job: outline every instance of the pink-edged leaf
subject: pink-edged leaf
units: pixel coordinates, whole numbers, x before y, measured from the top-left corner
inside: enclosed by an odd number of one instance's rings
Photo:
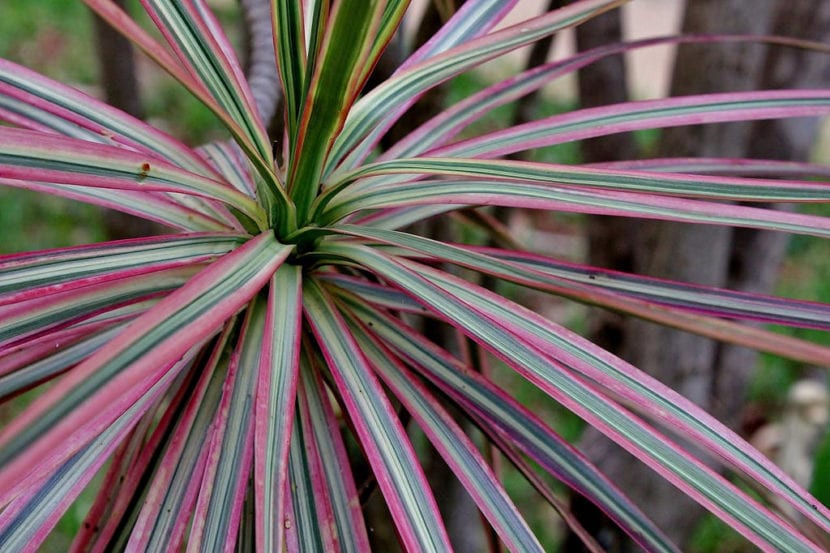
[[[107,323],[108,328],[104,331],[78,340],[73,343],[65,344],[51,339],[39,348],[27,348],[24,355],[4,355],[0,363],[0,400],[5,400],[59,375],[84,360],[99,349],[123,329],[123,325],[114,326]]]
[[[779,90],[707,94],[632,102],[578,110],[497,131],[428,151],[427,155],[435,157],[454,157],[458,156],[482,158],[505,155],[519,151],[628,131],[685,125],[752,120],[825,115],[830,112],[830,90]]]
[[[415,420],[497,533],[508,550],[515,552],[545,551],[501,485],[490,467],[460,426],[420,382],[399,362],[392,355],[364,336],[355,334],[359,344],[368,357],[377,373]]]
[[[289,0],[270,0],[271,8],[270,12],[277,65],[285,104],[284,114],[285,130],[288,142],[292,142],[297,135],[299,118],[304,104],[306,74],[308,65],[307,60],[309,56],[308,47],[312,37],[307,37],[307,32],[318,33],[319,20],[327,18],[329,2],[315,2],[312,8],[308,3]],[[317,51],[317,36],[311,45],[312,59]],[[314,13],[306,13],[313,8]],[[311,24],[306,28],[307,20]]]
[[[632,171],[510,160],[481,160],[465,158],[410,158],[371,163],[343,175],[333,176],[334,185],[318,200],[324,205],[326,198],[339,192],[364,191],[381,189],[401,180],[410,181],[412,175],[417,175],[418,179],[436,177],[462,177],[493,180],[501,184],[526,183],[543,183],[555,186],[571,186],[579,189],[625,191],[708,199],[768,202],[826,202],[830,201],[830,185],[821,182],[755,178],[743,178]],[[386,178],[372,179],[379,176]]]
[[[317,277],[321,281],[334,284],[336,287],[344,289],[374,305],[394,312],[411,313],[420,315],[429,316],[431,312],[408,295],[396,288],[381,284],[368,281],[362,278],[336,273],[322,274]]]
[[[228,129],[254,165],[261,178],[257,181],[260,186],[258,193],[263,203],[267,205],[270,220],[290,221],[284,224],[289,225],[294,216],[293,210],[274,170],[270,153],[266,155],[262,152],[270,152],[270,143],[263,141],[263,135],[256,122],[249,120],[242,125],[226,109],[227,105],[221,105],[208,89],[203,82],[195,78],[192,66],[186,67],[181,64],[162,46],[125,13],[117,4],[108,0],[83,0],[99,16],[121,32],[181,83],[216,115]],[[241,117],[257,117],[255,110],[251,111],[249,106],[245,106],[246,111]],[[183,30],[192,42],[194,29],[189,27]],[[211,73],[217,71],[217,67],[201,68]],[[234,103],[239,97],[233,96],[224,100]],[[222,82],[217,84],[223,88],[228,82]],[[250,122],[251,128],[245,128]],[[252,128],[256,131],[251,133]]]
[[[33,468],[57,467],[114,420],[183,356],[212,335],[260,290],[294,248],[278,244],[272,232],[268,232],[253,239],[217,261],[133,322],[106,347],[85,361],[65,377],[62,386],[52,388],[37,399],[30,407],[4,428],[0,436],[0,496],[6,497]],[[64,437],[73,433],[74,440],[68,443]]]
[[[0,355],[14,351],[15,347],[40,338],[47,332],[52,332],[125,306],[163,296],[182,285],[203,267],[197,266],[188,266],[146,274],[132,275],[128,273],[121,278],[75,288],[68,282],[65,290],[54,292],[48,295],[27,299],[0,307]]]
[[[73,288],[105,282],[123,275],[133,276],[195,264],[211,262],[243,243],[246,239],[238,234],[206,234],[171,235],[123,240],[65,248],[0,256],[0,305],[46,295],[63,290],[71,280]]]
[[[209,91],[212,97],[240,127],[263,159],[271,159],[272,155],[267,134],[256,110],[251,94],[236,56],[220,25],[202,0],[190,0],[183,2],[175,2],[171,0],[142,0],[141,3],[184,67]]]
[[[331,521],[331,509],[321,476],[322,471],[318,459],[309,454],[309,448],[313,448],[313,441],[306,434],[307,423],[303,419],[302,413],[298,413],[295,417],[299,424],[293,425],[289,454],[289,478],[285,495],[287,516],[284,523],[286,551],[290,553],[301,553],[307,551],[326,551],[326,546],[332,547],[333,543],[332,525],[326,523]]]
[[[225,355],[225,347],[236,328],[235,320],[231,320],[217,339],[210,354],[199,367],[201,374],[197,383],[190,393],[187,402],[166,444],[131,533],[127,546],[129,550],[164,553],[168,551],[179,550],[191,521],[193,507],[196,502],[211,442],[213,422],[222,394],[222,389],[228,373],[229,356]]]
[[[255,395],[261,357],[267,307],[264,300],[256,297],[249,305],[223,387],[222,397],[213,424],[209,448],[199,496],[194,509],[192,526],[187,545],[187,551],[210,551],[230,553],[234,552],[241,519],[243,505],[253,464],[254,420],[253,399]]]
[[[642,48],[668,44],[707,43],[754,42],[801,47],[816,50],[828,51],[827,45],[786,37],[755,35],[673,35],[662,37],[655,37],[634,41],[602,45],[573,55],[566,58],[538,66],[487,87],[443,111],[411,132],[378,157],[383,160],[409,157],[446,144],[467,126],[484,117],[493,109],[518,99],[535,91],[556,79],[610,56]]]
[[[431,205],[397,208],[386,208],[360,215],[350,219],[350,221],[361,225],[386,229],[400,229],[416,222],[423,221],[435,216],[459,209],[458,207],[451,205],[439,205]]]
[[[321,525],[331,529],[338,550],[357,553],[371,550],[360,501],[346,448],[328,391],[315,365],[313,357],[309,356],[309,363],[303,365],[301,372],[300,410],[307,424],[306,439],[307,455],[318,457],[320,473],[318,477],[322,495],[326,497],[328,519],[319,520]],[[318,508],[318,514],[324,511]],[[326,547],[327,551],[335,549]]]
[[[825,328],[830,317],[830,306],[825,305],[695,286],[680,283],[613,273],[591,267],[586,268],[519,252],[451,245],[405,233],[345,225],[335,229],[339,232],[410,250],[417,257],[454,263],[483,273],[586,303],[604,307],[684,330],[818,365],[830,364],[830,349],[814,343],[761,329],[733,323],[712,316],[733,317],[750,314],[749,318],[777,322],[798,322],[797,326]]]
[[[641,171],[650,171],[686,173],[754,176],[808,178],[830,179],[830,166],[800,161],[773,160],[740,158],[697,158],[681,157],[679,158],[658,158],[592,163],[587,167]]]
[[[462,43],[439,54],[425,59],[399,72],[370,92],[354,105],[340,135],[334,145],[325,173],[329,174],[337,166],[348,169],[357,166],[373,148],[381,137],[407,106],[427,90],[453,77],[496,57],[537,40],[554,32],[577,24],[622,3],[625,0],[582,0],[550,13]],[[464,23],[459,20],[454,24]]]
[[[437,211],[447,211],[449,205],[466,206],[478,206],[491,205],[617,216],[634,216],[651,219],[747,227],[826,237],[830,237],[830,218],[729,204],[657,195],[610,191],[597,192],[562,186],[514,183],[509,186],[495,181],[449,180],[436,180],[395,184],[368,191],[346,191],[334,197],[317,218],[318,225],[328,225],[360,210],[417,206],[435,206]]]
[[[48,479],[39,486],[30,488],[7,506],[0,521],[0,548],[5,551],[33,551],[39,547],[65,511],[92,479],[139,420],[158,399],[170,384],[176,372],[172,371],[156,383],[131,407],[120,416],[97,437],[70,458]]]
[[[326,293],[313,281],[309,281],[304,288],[303,300],[306,317],[316,338],[356,432],[388,505],[404,546],[411,550],[428,551],[450,551],[451,547],[436,504],[408,438],[395,412],[342,318]]]
[[[549,257],[510,250],[474,247],[469,250],[508,262],[520,270],[540,271],[554,278],[561,278],[613,291],[628,296],[711,316],[736,318],[798,327],[830,330],[830,304],[750,293],[667,280],[561,261]]]
[[[282,550],[285,514],[284,510],[285,502],[283,495],[288,478],[288,453],[295,410],[295,403],[299,366],[299,358],[301,331],[301,268],[284,264],[271,279],[255,402],[254,472],[253,485],[257,508],[255,524],[257,550],[264,553]]]
[[[349,295],[338,295],[348,306],[386,345],[399,353],[423,376],[428,379],[451,398],[480,425],[481,429],[493,439],[501,437],[520,449],[547,471],[596,504],[627,533],[647,550],[660,551],[677,551],[656,526],[576,449],[538,417],[519,403],[508,393],[421,335],[411,327]]]
[[[477,38],[485,34],[505,18],[516,5],[518,0],[481,0],[476,2],[465,3],[461,5],[444,25],[402,63],[398,70],[400,72],[416,64],[440,54],[469,40]]]
[[[336,253],[355,261],[397,284],[492,351],[506,363],[561,403],[617,442],[683,491],[706,507],[764,550],[818,551],[815,544],[680,447],[606,395],[607,388],[630,399],[642,393],[633,403],[659,420],[703,439],[707,447],[732,460],[760,484],[787,498],[798,510],[820,525],[826,525],[826,511],[799,486],[734,434],[679,395],[644,374],[603,352],[594,358],[593,350],[600,350],[580,337],[553,324],[530,311],[470,283],[424,266],[383,256],[367,248],[338,244],[321,247],[332,256]]]
[[[303,221],[319,189],[322,173],[329,153],[344,123],[352,105],[368,77],[368,72],[378,59],[371,59],[374,42],[386,4],[386,0],[338,0],[331,5],[331,9],[313,66],[307,76],[306,92],[288,165],[288,191],[297,206],[298,216]]]
[[[161,194],[142,191],[84,187],[79,186],[0,178],[0,185],[35,191],[104,207],[156,222],[171,228],[191,232],[228,230],[234,228],[233,222],[224,221],[179,204]]]
[[[72,547],[72,551],[92,551],[97,552],[123,549],[130,526],[122,523],[126,520],[131,520],[140,507],[143,490],[142,486],[146,479],[154,470],[159,459],[157,453],[160,446],[168,437],[172,427],[178,419],[198,375],[191,362],[198,362],[198,357],[185,361],[188,365],[170,386],[168,392],[158,400],[155,409],[144,414],[128,437],[124,440],[110,461],[109,466],[92,507],[88,511],[81,531],[76,534]]]
[[[19,129],[0,127],[0,178],[14,179],[147,192],[169,192],[209,198],[221,201],[238,209],[259,223],[263,223],[263,213],[254,200],[225,183],[190,172],[164,161],[124,149],[65,137]]]
[[[237,189],[252,197],[256,197],[256,187],[255,176],[250,162],[236,143],[231,141],[209,143],[196,149],[216,171]]]
[[[141,301],[94,316],[83,322],[69,326],[65,328],[44,333],[36,338],[22,341],[14,346],[4,348],[3,353],[0,357],[0,375],[7,375],[15,371],[50,357],[54,354],[60,356],[63,348],[71,349],[72,345],[89,338],[96,334],[118,326],[125,322],[130,321],[156,303],[155,299]]]
[[[131,116],[73,88],[42,76],[31,70],[0,58],[0,104],[20,116],[13,123],[34,130],[49,129],[56,133],[75,138],[106,144],[116,145],[159,158],[194,172],[215,177],[215,173],[202,157],[176,139],[136,118]]]

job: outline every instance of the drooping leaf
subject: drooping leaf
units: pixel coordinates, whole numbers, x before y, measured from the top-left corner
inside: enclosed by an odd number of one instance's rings
[[[366,248],[334,244],[323,247],[327,251],[354,260],[396,283],[494,352],[505,362],[561,403],[622,445],[629,451],[762,548],[769,550],[780,548],[802,551],[815,551],[817,547],[769,511],[603,393],[591,382],[597,378],[613,386],[599,371],[587,370],[587,381],[573,371],[604,366],[621,372],[613,380],[618,384],[626,366],[619,361],[609,362],[607,354],[593,362],[585,354],[591,347],[571,332],[568,337],[576,342],[574,346],[559,342],[547,331],[543,339],[532,333],[555,326],[529,311],[479,288],[471,292],[469,283],[460,284],[448,276],[422,266],[415,273],[413,264],[389,259]],[[736,453],[741,469],[749,471],[756,467],[766,475],[757,475],[756,481],[776,490],[801,512],[819,524],[826,525],[827,517],[806,492],[749,446],[742,446],[745,451]],[[671,390],[649,390],[644,383],[646,376],[629,374],[629,384],[641,388],[648,398],[645,408],[654,405],[653,415],[661,412],[654,403],[663,393],[668,396],[665,401],[690,427],[710,436],[707,444],[725,451],[734,450],[742,441],[734,435],[726,439],[701,422],[707,417]],[[696,416],[683,415],[686,411],[695,412]],[[562,356],[571,347],[573,352]]]
[[[288,451],[291,440],[299,366],[299,357],[301,333],[301,270],[295,266],[283,265],[275,274],[270,283],[269,295],[255,403],[254,476],[254,486],[257,551],[282,551],[284,511],[285,503],[282,493],[286,488],[288,477]]]
[[[342,318],[325,292],[312,280],[304,288],[304,311],[335,382],[391,512],[402,541],[407,548],[422,551],[450,551],[451,547],[439,515],[437,506],[409,441],[395,412]]]
[[[653,551],[675,551],[674,547],[644,515],[576,449],[505,391],[469,368],[409,327],[389,316],[367,306],[353,296],[340,297],[388,346],[398,351],[426,377],[479,421],[486,423],[480,425],[484,433],[500,432],[541,466],[600,507],[640,544]]]

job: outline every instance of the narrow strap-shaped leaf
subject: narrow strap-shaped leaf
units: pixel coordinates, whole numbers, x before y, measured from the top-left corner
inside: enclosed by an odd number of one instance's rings
[[[332,528],[339,551],[358,553],[371,550],[360,501],[345,444],[325,385],[311,358],[310,362],[302,366],[300,405],[309,426],[311,439],[314,443],[314,449],[320,460],[321,478],[331,511],[331,520],[321,522]]]
[[[681,449],[656,430],[607,397],[592,382],[597,380],[613,387],[616,393],[627,393],[615,385],[623,382],[619,377],[611,379],[585,358],[593,346],[572,333],[565,332],[575,345],[565,344],[549,332],[541,336],[532,333],[555,326],[534,313],[469,283],[423,266],[405,262],[389,259],[366,248],[339,244],[324,246],[331,253],[338,252],[394,282],[471,335],[516,370],[551,396],[617,442],[690,496],[723,519],[764,550],[817,551],[817,546],[694,457]],[[654,403],[665,397],[664,404],[680,414],[679,420],[665,423],[678,425],[680,419],[687,419],[678,429],[699,428],[699,432],[711,434],[705,444],[723,451],[745,443],[677,394],[632,368],[626,380],[635,388],[646,388],[645,380],[661,391],[644,390],[646,405],[638,405],[643,409],[654,407],[652,414],[660,415],[663,411]],[[785,496],[804,514],[824,526],[826,516],[805,491],[745,444],[746,452],[741,454],[738,464],[742,470],[751,471],[753,467],[762,467],[762,473],[755,473],[757,482]],[[560,361],[569,347],[575,351],[566,355],[568,364],[574,363],[591,380],[586,380]],[[622,361],[611,361],[604,351],[603,363],[607,366],[623,367]],[[728,441],[711,429],[719,427],[730,437]]]
[[[798,161],[737,158],[728,158],[683,157],[679,158],[657,158],[595,163],[586,166],[593,167],[628,170],[727,175],[734,174],[746,176],[752,175],[767,176],[791,176],[797,178],[817,178],[830,179],[830,166],[822,164]]]
[[[682,198],[613,191],[596,191],[548,185],[513,183],[509,186],[493,181],[473,181],[437,180],[397,184],[371,191],[344,192],[334,197],[329,205],[317,218],[318,225],[328,225],[358,210],[426,205],[436,205],[445,211],[447,205],[470,206],[492,205],[618,216],[635,216],[652,219],[746,227],[826,237],[830,237],[830,219],[824,217]]]
[[[125,307],[113,309],[100,315],[91,317],[83,322],[60,329],[46,332],[36,338],[22,341],[13,346],[3,348],[3,352],[0,356],[0,374],[7,375],[43,360],[61,355],[61,348],[71,349],[75,344],[108,329],[113,328],[133,319],[156,303],[156,298],[144,301],[133,303]]]
[[[173,56],[111,0],[83,0],[98,15],[126,36],[169,73],[178,80],[213,112],[228,129],[254,165],[261,178],[258,182],[258,193],[268,215],[269,223],[278,223],[282,230],[287,231],[294,228],[294,211],[275,172],[270,155],[263,155],[263,152],[270,152],[270,145],[258,130],[254,137],[222,107],[204,84],[193,76],[192,69],[184,67]],[[206,70],[220,70],[216,68],[209,69],[202,67]],[[195,39],[191,33],[190,40]]]
[[[740,471],[752,477],[754,481],[791,504],[797,510],[823,528],[830,528],[830,510],[818,503],[797,483],[732,431],[693,403],[655,379],[620,360],[612,358],[605,351],[579,336],[525,309],[514,310],[512,314],[500,308],[490,311],[488,307],[482,311],[499,317],[538,348],[555,348],[549,355],[630,401],[637,409],[681,432],[686,433]],[[443,280],[462,301],[469,302],[474,297],[468,294],[469,284]]]
[[[326,293],[313,281],[309,281],[304,288],[304,311],[348,413],[391,512],[404,546],[412,551],[450,551],[451,547],[435,502],[408,438],[394,411],[340,315]]]
[[[812,50],[828,51],[828,47],[824,44],[786,37],[747,35],[672,35],[604,45],[574,54],[566,58],[538,66],[489,86],[448,108],[417,128],[378,157],[383,160],[414,156],[446,144],[467,126],[485,116],[492,110],[533,92],[550,82],[609,56],[651,46],[667,44],[755,42],[808,48]]]
[[[416,222],[425,220],[437,215],[449,212],[459,208],[452,205],[426,205],[420,206],[382,209],[355,217],[354,222],[362,225],[386,229],[400,229]]]
[[[325,197],[340,190],[361,189],[369,190],[381,188],[392,182],[410,175],[417,175],[421,178],[438,177],[458,177],[483,178],[512,183],[543,183],[572,186],[587,189],[630,191],[708,199],[768,202],[803,201],[824,202],[830,201],[830,185],[812,181],[798,181],[674,174],[606,169],[558,164],[508,160],[483,160],[459,158],[414,158],[393,160],[369,164],[344,175],[321,197],[320,202],[325,204]],[[372,179],[372,177],[390,175],[391,179]]]
[[[533,42],[556,31],[576,24],[623,2],[625,0],[583,0],[556,11],[463,43],[440,54],[430,57],[399,72],[362,98],[352,109],[341,133],[334,145],[325,173],[330,173],[338,164],[343,168],[351,168],[357,165],[371,149],[377,140],[394,120],[386,120],[389,113],[399,114],[398,108],[406,105],[427,90],[454,76],[510,51]]]
[[[142,4],[182,63],[206,88],[217,102],[245,132],[263,159],[271,159],[270,144],[235,56],[222,30],[202,0],[188,0],[181,2],[170,0],[142,0]]]
[[[506,250],[483,248],[471,249],[516,265],[517,269],[541,271],[549,275],[608,289],[633,297],[642,298],[662,304],[720,317],[731,317],[800,327],[830,330],[830,304],[820,303],[737,291],[655,278],[565,262],[544,256]]]
[[[0,58],[0,105],[24,118],[16,123],[24,126],[31,120],[33,129],[48,128],[62,135],[85,140],[121,146],[140,152],[148,153],[188,170],[208,176],[215,176],[214,172],[202,158],[176,139],[136,118],[131,116],[73,88],[47,78],[31,70]]]
[[[267,309],[265,300],[256,297],[249,305],[225,381],[222,398],[213,425],[212,437],[200,493],[194,509],[194,519],[187,546],[187,551],[221,552],[230,553],[234,550],[240,525],[243,504],[253,463],[254,421],[253,404],[259,372]]]
[[[481,427],[484,432],[490,434],[499,431],[547,471],[596,504],[629,535],[648,550],[659,551],[677,551],[674,546],[653,523],[576,449],[538,417],[482,375],[470,369],[447,352],[425,338],[412,328],[350,296],[340,296],[361,320],[371,328],[371,332],[383,339],[385,344],[398,352],[424,376],[455,401],[467,412],[479,421],[487,421]]]
[[[171,228],[191,232],[228,230],[232,228],[228,223],[199,212],[175,202],[159,194],[142,191],[84,187],[79,186],[0,178],[0,185],[31,190],[100,206],[136,216],[147,220],[154,221]]]
[[[365,65],[373,66],[376,60],[369,59],[386,0],[337,0],[332,6],[327,27],[323,37],[313,74],[310,76],[289,165],[288,192],[297,205],[298,219],[303,221],[320,186],[323,168],[330,150],[345,120],[351,106],[368,76]]]
[[[325,512],[327,495],[315,493],[321,488],[319,473],[319,466],[314,458],[308,455],[308,449],[313,446],[311,438],[307,435],[302,413],[298,413],[295,417],[299,424],[293,425],[289,453],[289,481],[287,485],[286,503],[291,505],[291,516],[285,519],[286,549],[289,553],[301,553],[307,551],[325,551],[325,545],[331,545],[331,526],[320,523],[321,511]]]
[[[385,6],[377,29],[374,34],[372,47],[367,57],[371,62],[364,65],[360,68],[361,73],[356,82],[366,82],[383,52],[401,26],[405,14],[410,4],[411,0],[386,0]],[[480,32],[485,30],[479,27]],[[355,91],[360,94],[360,89]]]
[[[288,477],[288,452],[293,422],[298,373],[301,330],[301,270],[299,266],[283,265],[271,279],[260,363],[255,405],[254,474],[254,495],[256,499],[255,520],[257,550],[265,553],[282,551],[284,511],[285,502],[283,495]]]
[[[61,455],[48,459],[48,463],[61,463],[91,439],[125,410],[180,357],[215,333],[225,321],[244,306],[265,284],[290,253],[293,247],[278,244],[272,232],[257,237],[220,259],[137,319],[105,348],[86,360],[66,377],[62,386],[51,388],[3,430],[0,436],[0,490],[9,490],[54,449],[54,444],[62,443]],[[69,432],[75,432],[75,441],[67,446],[63,439]]]
[[[99,16],[137,45],[140,49],[183,85],[190,92],[206,105],[229,129],[237,140],[245,143],[244,148],[251,153],[256,151],[249,138],[242,129],[232,118],[217,102],[202,82],[196,79],[189,69],[182,65],[180,61],[173,57],[171,53],[142,28],[122,9],[115,3],[110,0],[83,0],[85,4]]]
[[[150,389],[129,409],[117,419],[89,444],[68,459],[53,475],[39,487],[20,497],[6,508],[0,521],[0,548],[5,551],[36,551],[64,512],[92,479],[133,426],[169,385],[175,372],[170,372]]]
[[[250,162],[245,156],[237,144],[231,140],[223,142],[214,142],[196,148],[213,168],[237,189],[252,197],[256,196],[256,185]]]
[[[397,288],[367,281],[367,280],[338,273],[322,274],[316,277],[323,282],[332,283],[337,287],[348,291],[364,299],[371,304],[395,312],[413,313],[428,316],[430,313],[428,309]]]
[[[0,399],[6,399],[54,377],[69,369],[89,356],[100,348],[122,330],[124,326],[115,326],[107,330],[69,345],[59,345],[60,350],[51,344],[48,351],[53,354],[32,361],[28,361],[23,368],[0,377]]]
[[[451,262],[519,282],[529,286],[542,282],[538,273],[557,279],[562,279],[609,290],[632,297],[720,317],[732,317],[809,328],[830,329],[830,304],[737,291],[650,277],[569,262],[541,255],[512,250],[440,243],[430,239],[406,233],[341,224],[334,230],[410,249],[433,258]],[[362,287],[377,286],[357,280],[353,285]],[[397,299],[398,309],[409,300]],[[347,277],[333,276],[329,278],[338,281]]]
[[[141,275],[134,275],[96,285],[89,285],[75,288],[67,284],[67,290],[40,297],[31,298],[10,305],[0,306],[0,351],[6,351],[11,346],[36,337],[45,331],[68,326],[123,306],[161,296],[182,285],[200,270],[200,266],[178,268]]]
[[[440,404],[415,377],[392,356],[366,337],[356,334],[358,342],[376,371],[415,420],[495,530],[508,550],[515,552],[543,551],[542,547],[471,440]]]
[[[775,90],[708,94],[632,102],[579,110],[557,115],[483,135],[429,151],[426,155],[440,157],[494,157],[524,150],[628,131],[694,124],[823,115],[830,112],[830,90]]]
[[[518,253],[514,256],[502,250],[480,250],[463,246],[455,246],[404,233],[344,225],[341,232],[411,250],[430,259],[446,261],[514,282],[590,304],[602,306],[666,325],[817,365],[830,364],[830,349],[817,344],[757,328],[740,325],[698,314],[704,306],[708,315],[735,317],[754,310],[761,315],[751,318],[776,322],[788,316],[806,326],[823,328],[830,325],[830,306],[700,287],[643,278],[641,286],[637,277],[617,281],[621,286],[595,284],[603,281],[604,271],[590,268],[581,273],[563,263],[545,264],[546,258]],[[652,282],[656,289],[649,295]],[[694,313],[680,312],[678,307]],[[541,266],[533,264],[536,259]]]
[[[332,2],[316,0],[303,0],[303,20],[305,43],[304,41],[307,56],[305,70],[304,89],[303,93],[307,92],[311,73],[312,75],[315,70],[321,50],[321,45],[331,16]],[[298,107],[302,108],[302,104]]]
[[[480,0],[475,2],[469,2],[461,4],[450,19],[424,44],[404,61],[396,71],[398,73],[417,63],[441,53],[468,40],[484,35],[504,18],[516,4],[518,0]],[[384,115],[383,121],[378,124],[376,130],[367,140],[372,146],[377,144],[379,138],[409,107],[415,103],[421,94],[416,94]],[[385,14],[379,35],[384,36],[384,30],[391,30],[400,23],[398,19],[404,6],[409,4],[409,0],[396,2],[393,9],[387,8],[388,18]],[[382,43],[378,39],[375,49]]]
[[[399,72],[415,64],[440,54],[447,50],[472,39],[482,36],[488,32],[503,19],[515,6],[518,0],[481,0],[462,4],[444,25],[402,63]]]
[[[127,535],[131,529],[140,505],[145,480],[154,470],[159,459],[156,454],[181,414],[198,376],[192,365],[199,362],[199,354],[186,359],[187,366],[176,377],[165,394],[156,403],[153,410],[148,411],[138,422],[113,455],[94,503],[87,513],[83,530],[74,542],[79,549],[83,541],[86,552],[95,553],[106,550],[123,550]]]
[[[231,205],[262,224],[264,220],[260,207],[249,197],[229,185],[185,170],[168,163],[120,148],[25,130],[0,127],[0,177],[9,178],[139,191],[173,192],[216,199]]]
[[[285,123],[290,143],[296,139],[299,120],[302,107],[304,103],[307,61],[305,26],[303,7],[304,2],[298,2],[294,0],[270,0],[273,26],[277,65],[284,94],[285,108]]]
[[[183,265],[209,262],[230,251],[244,242],[243,237],[223,234],[195,234],[191,235],[173,235],[125,240],[37,252],[0,256],[0,303],[6,303],[11,295],[18,296],[22,291],[38,288],[38,294],[44,294],[43,287],[124,271],[141,268],[146,272],[168,269]]]
[[[236,327],[235,322],[230,321],[215,342],[210,356],[200,365],[201,375],[189,398],[185,408],[163,449],[161,457],[134,525],[127,546],[129,550],[163,553],[179,549],[192,517],[192,513],[202,481],[202,476],[211,444],[214,418],[222,396],[222,389],[228,374],[229,353],[226,347]]]

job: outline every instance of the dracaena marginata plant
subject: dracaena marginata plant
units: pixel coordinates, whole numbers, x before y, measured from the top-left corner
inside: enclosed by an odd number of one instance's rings
[[[513,76],[445,110],[391,146],[380,138],[426,91],[493,58],[614,8],[619,0],[588,0],[494,31],[516,0],[469,1],[387,80],[367,90],[366,80],[405,15],[407,0],[271,1],[274,47],[284,102],[284,134],[270,137],[229,41],[203,0],[141,0],[159,34],[151,34],[108,0],[84,0],[213,111],[229,132],[230,140],[195,149],[100,102],[6,60],[0,67],[0,183],[101,205],[161,223],[170,231],[157,236],[0,257],[0,396],[8,399],[41,384],[44,390],[0,431],[0,551],[34,551],[95,474],[103,472],[96,498],[72,545],[72,551],[283,551],[371,550],[355,466],[382,495],[404,550],[447,551],[452,546],[406,426],[419,426],[474,501],[494,533],[510,552],[543,550],[484,455],[447,406],[453,405],[552,502],[556,498],[537,470],[547,472],[597,505],[646,551],[675,551],[659,530],[572,446],[480,370],[472,356],[450,353],[422,331],[438,323],[466,338],[611,438],[765,551],[819,551],[830,525],[828,510],[730,430],[675,392],[569,330],[457,274],[479,274],[820,365],[830,362],[829,349],[742,324],[739,320],[829,329],[830,306],[670,282],[567,263],[518,249],[436,241],[407,230],[415,223],[477,206],[501,206],[738,226],[829,237],[830,218],[747,206],[748,202],[827,202],[830,188],[809,178],[830,173],[816,165],[725,159],[659,160],[586,167],[504,160],[510,153],[618,132],[675,125],[828,114],[828,90],[762,91],[682,97],[580,110],[462,139],[458,133],[492,110],[601,57],[656,41],[602,47]],[[760,492],[759,496],[711,466],[712,457]],[[771,497],[798,516],[789,521],[758,497]],[[783,180],[738,177],[752,171],[779,171]]]

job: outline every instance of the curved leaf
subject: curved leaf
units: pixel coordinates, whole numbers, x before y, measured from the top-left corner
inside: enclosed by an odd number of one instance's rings
[[[524,150],[629,131],[695,124],[824,115],[830,112],[830,90],[775,90],[709,94],[639,101],[579,110],[538,120],[480,136],[428,151],[427,155],[434,157],[495,157]]]

